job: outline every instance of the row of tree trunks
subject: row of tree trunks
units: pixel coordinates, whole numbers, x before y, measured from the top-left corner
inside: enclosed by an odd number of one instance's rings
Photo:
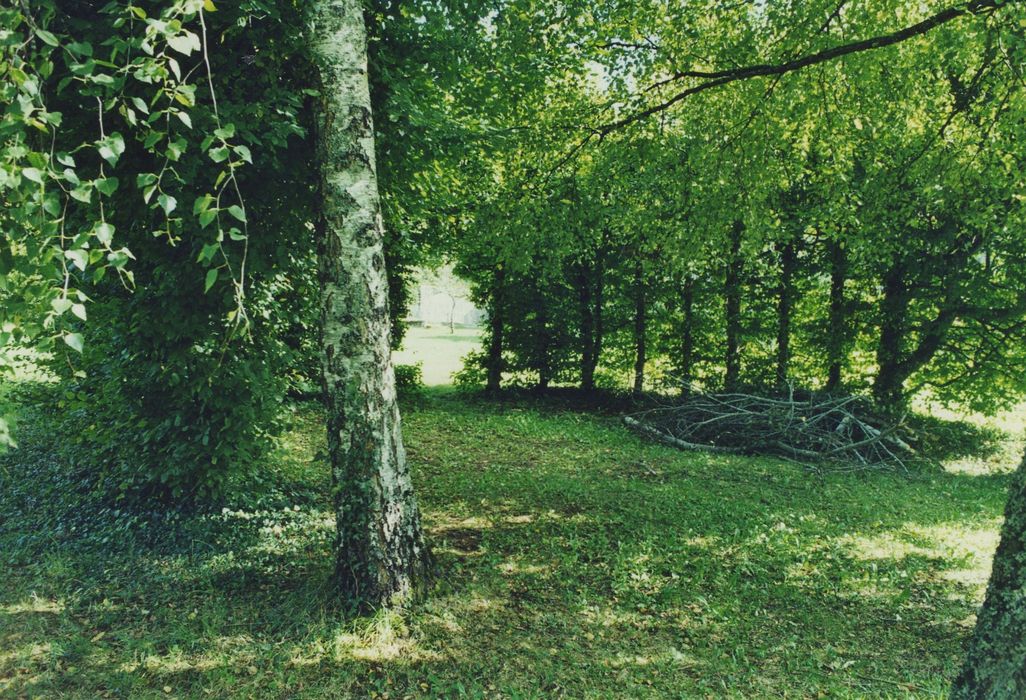
[[[873,386],[874,399],[882,406],[898,410],[905,404],[905,382],[935,355],[955,319],[956,297],[954,291],[935,317],[914,329],[918,342],[912,350],[906,349],[913,330],[908,321],[911,293],[904,265],[898,260],[886,270],[881,280],[883,293],[878,307],[879,339],[877,346],[878,371]],[[592,392],[603,346],[604,268],[601,250],[593,262],[578,262],[571,274],[577,292],[580,327],[580,387]],[[830,266],[830,298],[825,345],[827,360],[826,391],[837,391],[841,386],[848,347],[852,336],[850,312],[845,294],[849,260],[842,241],[832,240],[827,243]],[[723,385],[726,390],[737,390],[740,378],[742,321],[741,316],[744,271],[741,251],[744,229],[743,222],[736,222],[731,231],[723,289],[725,309],[725,372]],[[781,388],[789,382],[793,312],[797,294],[795,280],[800,266],[796,241],[780,245],[777,296],[777,322],[775,372],[775,384]],[[495,273],[489,308],[490,337],[486,363],[488,392],[497,392],[501,385],[504,321],[502,313],[505,274],[499,267]],[[647,358],[647,279],[639,261],[635,268],[632,285],[634,303],[633,334],[635,357],[632,390],[636,393],[643,391]],[[694,379],[695,333],[694,322],[695,278],[683,276],[679,301],[682,319],[680,354],[677,364],[684,392]],[[538,295],[536,308],[542,345],[548,342],[547,311],[542,295]],[[546,360],[550,348],[541,347],[539,388],[546,389],[552,378]]]

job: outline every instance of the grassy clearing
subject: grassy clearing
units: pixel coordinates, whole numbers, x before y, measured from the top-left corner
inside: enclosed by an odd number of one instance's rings
[[[22,426],[22,449],[0,462],[0,697],[447,697],[492,698],[613,697],[940,697],[956,670],[986,581],[1008,479],[1003,473],[814,474],[777,460],[686,454],[643,442],[608,418],[529,403],[492,404],[435,388],[405,406],[405,428],[420,498],[439,563],[440,583],[429,599],[404,612],[346,621],[326,585],[331,565],[331,521],[319,415],[311,408],[296,409],[292,430],[269,470],[261,503],[205,515],[127,514],[90,505],[78,495],[45,414],[29,412]]]
[[[462,358],[470,352],[480,348],[481,330],[477,328],[468,328],[456,327],[454,333],[450,333],[448,327],[443,325],[409,327],[402,348],[393,354],[393,360],[398,364],[412,364],[421,363],[423,367],[423,380],[426,386],[438,386],[452,384],[452,374],[463,368]]]

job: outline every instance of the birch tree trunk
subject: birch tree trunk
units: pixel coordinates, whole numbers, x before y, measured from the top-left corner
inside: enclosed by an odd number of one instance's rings
[[[1011,484],[999,546],[996,552],[985,601],[980,612],[964,668],[952,687],[951,700],[1001,700],[1026,697],[1026,580],[1026,456]]]
[[[321,90],[317,142],[321,182],[322,210],[320,252],[323,371],[327,409],[328,446],[332,469],[337,528],[336,551],[336,577],[340,590],[354,606],[364,610],[407,600],[426,579],[429,560],[402,441],[389,339],[388,289],[383,251],[383,231],[376,175],[373,127],[368,85],[366,33],[360,0],[314,0],[310,6],[313,23],[311,51]]]

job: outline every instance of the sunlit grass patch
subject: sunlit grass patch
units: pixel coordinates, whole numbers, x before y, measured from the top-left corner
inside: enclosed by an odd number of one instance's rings
[[[406,610],[348,619],[331,586],[333,522],[320,416],[311,407],[296,410],[278,453],[269,462],[264,490],[221,509],[137,527],[129,515],[94,512],[87,528],[44,537],[77,502],[67,496],[44,498],[47,474],[60,469],[60,455],[36,444],[5,460],[36,479],[0,493],[0,555],[10,575],[0,594],[0,694],[81,697],[445,697],[941,697],[957,668],[989,568],[1007,481],[1000,473],[971,477],[936,470],[901,474],[815,474],[779,460],[687,454],[643,442],[613,419],[524,402],[494,403],[429,390],[405,416],[406,435],[427,530],[437,558],[438,582],[428,598]]]

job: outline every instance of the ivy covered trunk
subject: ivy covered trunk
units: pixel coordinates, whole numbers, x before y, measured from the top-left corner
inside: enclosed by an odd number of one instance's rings
[[[318,142],[322,205],[320,252],[323,370],[327,408],[328,447],[332,468],[337,528],[336,575],[341,592],[357,607],[366,609],[406,600],[426,578],[429,559],[402,442],[393,368],[390,361],[388,291],[383,250],[383,233],[375,165],[373,128],[368,86],[366,40],[362,6],[359,0],[318,0],[311,5],[313,24],[312,55],[321,87]]]
[[[979,614],[976,628],[965,665],[953,687],[951,696],[953,700],[997,700],[1026,697],[1026,457],[1024,457],[1011,486],[1000,543],[995,556],[985,601]]]

